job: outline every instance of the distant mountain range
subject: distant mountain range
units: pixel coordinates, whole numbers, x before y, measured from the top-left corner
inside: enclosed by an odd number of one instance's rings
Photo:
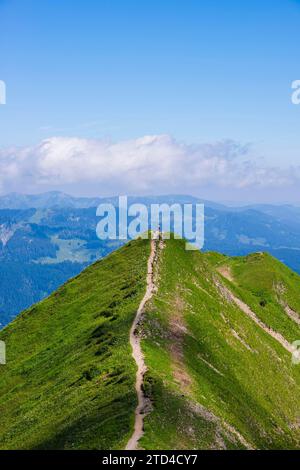
[[[101,198],[84,198],[74,197],[58,191],[54,191],[35,195],[27,195],[16,193],[11,193],[0,197],[0,209],[15,209],[22,210],[32,208],[40,209],[55,208],[85,208],[97,206],[101,200]]]
[[[39,195],[10,194],[0,198],[0,326],[6,324],[20,311],[47,296],[66,281],[77,274],[88,265],[119,247],[122,242],[102,241],[96,237],[96,226],[99,220],[96,216],[96,207],[102,202],[110,202],[117,205],[118,197],[104,198],[76,198],[60,192],[50,192]],[[232,207],[183,195],[148,197],[130,197],[129,202],[142,202],[148,205],[152,203],[190,203],[200,201],[205,203],[205,251],[213,250],[232,256],[246,255],[253,252],[265,251],[276,257],[294,270],[300,273],[300,208],[292,206],[255,205],[244,207]]]
[[[116,203],[118,196],[106,197],[78,197],[69,195],[59,191],[52,191],[39,194],[29,195],[18,193],[11,193],[0,196],[0,209],[18,209],[20,210],[32,208],[40,208],[44,209],[53,208],[85,208],[96,207],[102,202],[109,202]],[[201,201],[209,207],[226,211],[238,212],[250,209],[257,210],[263,213],[288,221],[294,218],[300,217],[300,207],[287,204],[278,205],[264,204],[257,204],[237,206],[227,205],[210,201],[202,198],[198,198],[187,195],[160,195],[156,196],[142,196],[138,197],[130,196],[131,201],[165,202],[179,202],[184,203]]]

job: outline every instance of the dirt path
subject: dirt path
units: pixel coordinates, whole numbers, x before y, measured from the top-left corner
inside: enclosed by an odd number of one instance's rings
[[[247,315],[259,326],[267,333],[281,344],[288,352],[293,353],[293,348],[291,344],[279,333],[275,331],[274,330],[263,323],[250,308],[250,307],[231,293],[230,294],[232,298],[232,299],[241,310]]]
[[[130,343],[132,347],[132,355],[136,363],[138,368],[136,376],[136,386],[135,384],[138,400],[138,405],[135,412],[135,424],[134,431],[126,446],[126,450],[137,450],[139,441],[143,434],[143,429],[144,419],[149,410],[150,406],[149,400],[145,396],[143,390],[143,379],[147,369],[145,363],[141,347],[141,340],[137,330],[138,325],[140,321],[146,304],[151,298],[155,289],[153,270],[155,258],[156,258],[159,233],[155,232],[152,240],[151,241],[151,252],[148,260],[147,281],[147,285],[146,292],[140,304],[135,318],[130,331]]]
[[[266,325],[251,309],[248,305],[238,298],[226,287],[217,280],[215,280],[217,286],[221,292],[227,300],[233,302],[250,318],[262,329],[273,338],[279,342],[288,352],[293,353],[293,347],[282,335]]]

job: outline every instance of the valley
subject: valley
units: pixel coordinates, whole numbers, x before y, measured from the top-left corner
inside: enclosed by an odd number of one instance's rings
[[[117,249],[125,242],[121,240],[101,240],[97,237],[96,230],[99,219],[96,215],[97,204],[110,203],[117,207],[117,198],[76,198],[57,191],[33,196],[13,194],[0,197],[0,328],[5,326],[19,313],[33,304],[47,297],[61,285],[97,260]],[[300,213],[299,208],[291,206],[281,206],[259,205],[240,207],[229,207],[209,201],[201,200],[205,205],[205,240],[204,251],[215,251],[231,256],[243,256],[253,252],[266,251],[297,272],[300,272],[300,226],[298,222]],[[142,203],[149,207],[151,203],[174,204],[195,203],[199,199],[182,195],[130,197],[129,203]],[[10,287],[13,283],[15,289],[10,293]]]

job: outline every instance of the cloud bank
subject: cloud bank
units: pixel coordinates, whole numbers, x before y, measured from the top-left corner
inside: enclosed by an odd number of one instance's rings
[[[52,189],[66,190],[71,189],[77,193],[92,192],[99,195],[118,194],[133,194],[186,193],[205,196],[204,192],[226,194],[260,191],[276,191],[296,187],[300,180],[300,168],[283,168],[261,166],[250,154],[249,146],[244,146],[232,141],[192,145],[179,142],[168,135],[153,135],[116,143],[106,140],[91,140],[72,137],[53,137],[43,141],[38,145],[31,147],[0,149],[0,193],[15,191],[34,193]]]

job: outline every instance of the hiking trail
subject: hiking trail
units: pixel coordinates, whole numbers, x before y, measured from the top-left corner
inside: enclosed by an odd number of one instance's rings
[[[130,331],[130,342],[132,349],[132,355],[136,363],[138,368],[136,376],[136,382],[135,386],[138,399],[138,404],[135,411],[135,422],[134,431],[126,446],[126,450],[138,450],[138,443],[144,432],[144,417],[148,414],[151,404],[148,398],[144,395],[143,386],[143,380],[147,369],[141,347],[141,338],[137,329],[143,313],[146,304],[151,298],[155,290],[154,273],[154,264],[157,254],[160,233],[157,231],[153,233],[151,241],[151,251],[148,259],[147,282],[146,292],[140,304]]]

